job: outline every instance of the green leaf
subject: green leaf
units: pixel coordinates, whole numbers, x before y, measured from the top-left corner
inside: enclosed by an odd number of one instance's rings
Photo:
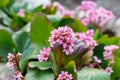
[[[9,2],[9,0],[0,0],[0,7],[5,7]]]
[[[119,80],[116,78],[120,78],[120,58],[116,56],[113,58],[115,58],[115,62],[113,67],[113,71],[114,71],[111,76],[112,78],[112,80]]]
[[[27,67],[28,62],[30,59],[31,55],[35,54],[35,51],[32,44],[28,31],[27,33],[26,30],[23,29],[13,34],[13,36],[12,36],[15,44],[17,47],[18,52],[22,53],[22,57],[20,61],[20,67],[23,73],[24,70],[25,72],[26,65]]]
[[[78,80],[110,80],[110,78],[109,74],[108,74],[104,71],[98,69],[90,68],[84,68],[80,71],[79,71],[77,75],[78,75]]]
[[[42,11],[43,9],[41,5],[37,7],[36,7],[33,12],[33,13],[37,13]]]
[[[41,70],[45,70],[51,68],[51,64],[48,62],[41,62],[35,61],[37,62],[33,61],[29,63],[29,67],[31,68],[35,68],[36,67]]]
[[[49,44],[48,40],[50,36],[50,32],[54,29],[51,23],[45,16],[46,15],[44,15],[40,13],[41,14],[36,14],[32,20],[31,25],[31,29],[30,33],[32,41],[36,48],[37,47],[39,49],[40,49],[44,46],[45,48],[45,46],[49,46]]]
[[[2,25],[0,25],[0,29],[4,30],[10,33],[11,34],[13,34],[13,31],[9,28]]]
[[[54,15],[47,15],[47,17],[52,23],[55,28],[58,28],[59,27],[59,23],[62,17],[61,17]]]
[[[116,44],[117,45],[120,41],[120,37],[112,37],[110,38],[106,35],[102,36],[97,42],[100,44],[104,44],[107,45]]]
[[[100,29],[96,29],[93,37],[94,37],[95,40],[98,40],[102,35],[99,30]]]
[[[14,53],[16,50],[16,48],[13,42],[12,38],[12,34],[5,30],[4,29],[0,29],[0,57],[4,57],[7,58],[8,53],[11,53],[9,52]]]
[[[69,74],[72,74],[73,79],[76,80],[77,76],[77,75],[76,71],[77,73],[75,63],[74,61],[70,61],[65,67],[64,69],[67,71],[68,71]]]
[[[72,28],[74,32],[83,32],[87,31],[87,28],[79,21],[81,20],[69,18],[64,18],[60,21],[59,26],[66,26],[67,25]]]
[[[94,51],[89,51],[84,55],[83,56],[81,60],[81,63],[79,64],[83,65],[88,64],[91,60],[92,62],[93,52]]]
[[[30,69],[26,75],[24,80],[54,80],[54,75],[51,70],[42,70],[44,71],[37,69]]]

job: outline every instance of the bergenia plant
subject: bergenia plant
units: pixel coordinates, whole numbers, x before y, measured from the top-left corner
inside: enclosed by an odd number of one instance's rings
[[[91,1],[82,1],[80,6],[79,6],[74,10],[70,10],[64,6],[60,3],[52,0],[53,1],[49,3],[47,2],[40,5],[34,9],[28,9],[27,6],[28,5],[20,6],[17,4],[10,3],[6,6],[0,9],[0,65],[5,64],[5,73],[6,71],[5,79],[10,80],[24,80],[119,80],[120,78],[120,47],[119,49],[120,43],[120,37],[110,37],[101,33],[99,29],[103,28],[111,20],[116,16],[110,11],[102,7],[98,7],[95,2]],[[96,28],[90,28],[90,26],[94,26]],[[9,73],[11,75],[6,75]]]
[[[97,56],[93,56],[93,51],[96,46],[98,45],[94,39],[93,38],[94,34],[94,30],[88,30],[87,32],[83,32],[75,33],[73,31],[70,27],[66,26],[62,26],[57,29],[53,29],[55,30],[51,31],[51,35],[48,40],[50,44],[50,46],[46,48],[47,47],[43,47],[43,49],[39,51],[38,59],[39,63],[43,62],[48,61],[50,62],[52,66],[52,70],[54,74],[54,79],[57,80],[80,80],[76,75],[70,72],[65,69],[66,65],[70,63],[69,62],[73,61],[75,65],[74,64],[75,73],[79,72],[83,68],[95,68],[99,69],[104,72],[106,71],[109,75],[114,72],[113,71],[112,69],[114,62],[114,51],[119,47],[115,45],[105,46],[104,49],[105,50],[103,54],[104,59],[108,61],[108,67],[106,69],[102,68],[101,64],[102,62]],[[21,55],[19,52],[16,56],[16,57],[12,54],[9,53],[8,56],[8,64],[7,64],[9,69],[13,69],[15,65],[16,67],[17,65],[17,69],[18,69],[13,76],[17,79],[19,80],[23,80],[24,79],[21,73],[20,67],[19,66],[19,62]],[[92,55],[90,57],[90,59],[93,57],[93,60],[88,60],[90,61],[89,62],[84,64],[83,61],[84,63],[84,59],[82,59],[84,56],[84,55],[89,54],[90,54],[92,53]],[[57,70],[54,68],[57,67]],[[86,58],[87,57],[89,56],[85,56]],[[53,57],[52,55],[53,53]],[[81,64],[82,62],[83,64]]]

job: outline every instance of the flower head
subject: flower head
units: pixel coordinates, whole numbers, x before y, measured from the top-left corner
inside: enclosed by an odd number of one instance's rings
[[[109,75],[112,75],[110,74],[114,72],[113,71],[111,67],[107,67],[105,70]]]
[[[84,18],[80,21],[86,26],[90,23],[90,22],[89,18]]]
[[[8,61],[13,61],[15,57],[12,53],[8,53],[8,57],[7,55]]]
[[[95,40],[93,39],[94,31],[93,30],[89,30],[85,33],[78,33],[76,34],[77,38],[81,40],[83,43],[84,41],[84,43],[88,48],[89,46],[90,51],[91,49],[92,51],[97,44]]]
[[[18,52],[16,56],[16,59],[19,60],[20,60],[20,59],[22,55],[22,54]]]
[[[18,13],[17,14],[18,16],[23,17],[25,16],[25,10],[24,9],[20,9]]]
[[[51,37],[49,38],[50,46],[53,48],[56,46],[54,45],[58,45],[62,47],[63,52],[67,55],[71,54],[73,52],[74,40],[74,34],[71,28],[67,26],[63,27],[59,27],[59,28],[52,31],[51,33]]]
[[[95,2],[91,1],[82,1],[81,5],[77,7],[77,10],[81,10],[86,11],[91,9],[95,9],[97,6]]]
[[[16,80],[21,80],[22,77],[23,79],[23,77],[20,71],[16,71],[13,76],[15,79],[15,80],[18,79]]]
[[[14,68],[15,63],[11,62],[7,62],[7,66],[9,70],[13,70]]]
[[[100,63],[102,63],[102,60],[100,58],[99,60],[97,56],[92,57],[94,58],[95,62]]]
[[[104,49],[105,50],[103,54],[103,55],[106,61],[107,60],[113,60],[114,56],[113,54],[115,50],[117,50],[119,47],[115,45],[111,45],[109,46],[105,46]]]
[[[73,78],[71,74],[67,74],[69,73],[67,72],[62,71],[60,75],[59,73],[57,80],[72,80]]]
[[[43,50],[41,50],[39,56],[38,54],[38,59],[41,63],[42,62],[47,60],[51,50],[49,49],[51,48],[43,48]]]

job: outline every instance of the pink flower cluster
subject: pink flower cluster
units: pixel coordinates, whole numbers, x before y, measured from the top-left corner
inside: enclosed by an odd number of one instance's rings
[[[8,53],[8,58],[7,56],[8,60],[7,67],[10,69],[8,70],[13,70],[15,66],[17,67],[19,67],[18,63],[19,65],[19,61],[22,55],[23,54],[19,53],[15,56],[11,53]],[[16,80],[21,80],[22,76],[23,77],[20,71],[16,71],[13,76],[15,79],[15,80],[18,79]],[[18,69],[19,69],[20,68],[18,68]]]
[[[40,62],[47,61],[48,57],[50,53],[51,49],[49,47],[47,48],[43,48],[43,50],[41,50],[39,56],[38,54],[38,59]]]
[[[96,45],[97,47],[97,44],[95,40],[93,39],[94,31],[95,30],[89,30],[85,33],[78,33],[76,34],[77,38],[81,40],[83,42],[84,42],[85,45],[91,50],[93,50]]]
[[[25,16],[25,10],[24,9],[20,9],[18,13],[17,14],[18,16],[23,17]]]
[[[91,9],[96,9],[97,6],[95,2],[91,1],[82,1],[81,5],[77,7],[77,10],[80,10],[87,11]]]
[[[95,24],[96,25],[100,27],[102,27],[106,25],[111,19],[115,18],[114,14],[110,11],[102,7],[97,8],[96,4],[92,1],[83,1],[80,6],[78,6],[77,10],[81,10],[85,12],[86,14],[81,20],[83,24],[87,26],[89,23]]]
[[[112,73],[113,73],[112,67],[109,67],[110,65],[114,63],[114,55],[115,49],[116,51],[119,47],[115,45],[111,45],[109,46],[105,46],[104,49],[105,50],[103,54],[105,60],[108,60],[109,63],[107,68],[104,70],[110,75]]]
[[[105,70],[110,76],[113,72],[112,68],[108,66]]]
[[[113,63],[114,61],[114,54],[112,54],[116,51],[114,50],[117,50],[119,47],[115,45],[111,45],[109,46],[105,46],[104,49],[105,50],[103,54],[105,60],[112,60]]]
[[[15,63],[14,62],[15,57],[12,53],[8,53],[8,58],[7,56],[8,60],[7,67],[10,69],[8,70],[13,70],[14,68]]]
[[[16,71],[13,76],[15,80],[21,80],[22,77],[23,79],[23,77],[20,71]]]
[[[69,16],[73,18],[75,16],[75,12],[67,9],[62,5],[58,2],[56,0],[53,4],[53,6],[56,6],[57,10],[57,11],[56,15]]]
[[[102,64],[102,60],[100,58],[99,60],[97,56],[95,56],[93,57],[95,62],[100,64],[101,62]]]
[[[63,27],[59,27],[59,28],[52,31],[51,33],[51,37],[49,39],[50,45],[52,48],[56,45],[60,45],[62,48],[63,52],[67,55],[71,54],[73,52],[74,40],[74,34],[71,28],[67,26]]]
[[[55,80],[72,80],[73,78],[71,74],[67,74],[69,73],[67,72],[62,71],[61,74],[59,74],[57,79]]]

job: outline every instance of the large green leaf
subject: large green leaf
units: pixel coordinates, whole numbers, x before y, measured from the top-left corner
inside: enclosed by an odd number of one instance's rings
[[[45,70],[51,68],[51,64],[48,62],[43,62],[33,61],[29,63],[29,67],[31,68],[35,68],[36,67],[41,70]]]
[[[35,51],[32,44],[28,31],[27,33],[26,30],[23,29],[19,31],[15,33],[14,32],[13,38],[14,42],[17,47],[18,52],[22,53],[22,57],[20,61],[20,67],[23,73],[24,70],[25,72],[25,67],[27,66],[28,62],[30,59],[31,55],[35,54]]]
[[[0,7],[5,7],[9,2],[9,0],[0,0]]]
[[[47,18],[51,21],[55,28],[58,28],[59,27],[59,23],[62,17],[61,17],[54,15],[47,15]]]
[[[116,56],[113,58],[115,58],[115,62],[113,67],[113,71],[114,71],[111,76],[112,78],[112,80],[120,80],[117,78],[120,78],[120,58]]]
[[[83,68],[82,70],[78,72],[78,80],[110,80],[110,78],[109,74],[108,74],[104,71],[98,69],[90,68]]]
[[[70,61],[65,67],[64,69],[67,71],[68,71],[69,74],[72,74],[73,79],[76,80],[77,79],[77,75],[76,71],[77,73],[75,63],[74,61]]]
[[[29,70],[25,77],[25,80],[54,80],[54,75],[51,70],[42,70],[44,71],[37,69],[33,69]]]
[[[9,52],[14,53],[16,50],[16,48],[13,42],[12,38],[12,34],[9,32],[3,29],[0,29],[0,57],[5,57],[6,58]]]
[[[51,23],[45,16],[46,15],[44,15],[40,13],[38,14],[36,14],[32,20],[31,25],[31,29],[30,33],[32,41],[35,46],[40,49],[44,46],[49,46],[49,44],[48,40],[50,36],[50,33],[53,29],[53,27]]]
[[[84,32],[88,29],[79,21],[81,20],[69,18],[64,18],[59,22],[59,26],[66,26],[67,25],[72,28],[74,32]]]

